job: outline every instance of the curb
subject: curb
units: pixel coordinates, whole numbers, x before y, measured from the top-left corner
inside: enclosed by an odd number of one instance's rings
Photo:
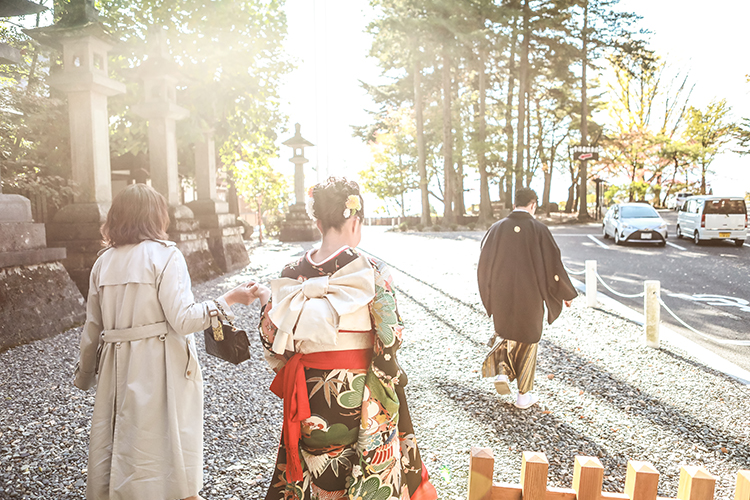
[[[707,366],[732,378],[746,386],[750,386],[750,371],[742,368],[678,333],[661,322],[659,330],[660,341],[665,341],[685,351]],[[620,302],[601,292],[597,291],[597,300],[600,304],[617,313],[632,322],[641,325],[646,324],[644,315],[626,306]],[[585,283],[570,276],[571,281],[578,291],[585,295]]]

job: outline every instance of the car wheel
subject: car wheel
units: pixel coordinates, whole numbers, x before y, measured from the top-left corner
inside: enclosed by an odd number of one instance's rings
[[[682,239],[683,237],[682,232],[681,234],[681,229],[679,225],[679,223],[676,227],[676,236],[678,239]]]
[[[701,245],[702,241],[700,238],[699,232],[695,230],[693,240],[696,246],[697,245]]]
[[[744,245],[745,241],[746,240],[738,239],[734,242],[736,247],[742,247]]]
[[[606,228],[603,224],[602,228],[603,238],[608,240],[609,236],[606,230]]]
[[[617,245],[621,245],[622,243],[622,241],[619,235],[619,233],[615,228],[614,237],[614,243]]]

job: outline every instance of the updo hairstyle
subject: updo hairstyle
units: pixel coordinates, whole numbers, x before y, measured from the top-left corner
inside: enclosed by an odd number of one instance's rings
[[[332,228],[338,230],[343,226],[347,219],[343,216],[347,208],[347,198],[352,195],[358,196],[361,207],[352,215],[364,220],[364,206],[359,187],[357,183],[353,181],[349,181],[344,178],[336,177],[329,177],[325,182],[317,184],[311,188],[313,200],[312,210],[315,219],[320,221],[322,225],[322,229],[324,233]]]
[[[101,230],[105,246],[116,247],[129,244],[136,244],[145,240],[164,240],[168,238],[167,232],[170,222],[167,203],[164,197],[150,186],[143,184],[133,184],[128,186],[115,196],[105,222]]]

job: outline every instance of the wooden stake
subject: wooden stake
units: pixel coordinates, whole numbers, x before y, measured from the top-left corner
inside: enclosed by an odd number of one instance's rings
[[[625,493],[630,500],[656,500],[657,496],[659,475],[658,471],[649,462],[628,461],[625,485]]]
[[[738,472],[735,493],[734,500],[750,500],[750,470],[742,470]]]
[[[600,500],[603,482],[603,467],[600,461],[594,457],[576,456],[575,460],[573,482],[573,490],[575,490],[577,495],[577,500]]]
[[[713,500],[716,478],[712,475],[702,466],[684,466],[681,468],[677,498],[680,500]]]
[[[520,483],[522,487],[522,496],[524,500],[545,500],[547,485],[547,480],[549,463],[544,453],[530,452],[523,452]]]
[[[480,448],[472,447],[470,453],[468,493],[468,500],[490,500],[491,496],[494,465],[494,457],[491,448]]]

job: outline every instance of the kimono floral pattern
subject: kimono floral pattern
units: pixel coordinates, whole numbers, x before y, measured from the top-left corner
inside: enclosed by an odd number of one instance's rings
[[[385,264],[371,259],[375,272],[376,296],[369,306],[374,335],[373,357],[369,368],[365,371],[338,369],[330,370],[306,369],[306,380],[312,416],[302,423],[300,449],[304,481],[290,482],[286,480],[286,452],[281,444],[272,481],[266,496],[266,500],[407,500],[421,487],[422,499],[438,498],[422,470],[423,466],[407,407],[403,388],[407,379],[397,361],[396,353],[403,340],[403,323],[398,312],[390,274]],[[303,279],[332,274],[359,256],[354,250],[348,249],[319,267],[305,257],[285,267],[282,276]],[[260,330],[264,346],[272,344],[275,328],[265,312],[271,309],[270,303],[262,312]],[[278,370],[284,359],[269,360],[273,368]]]

